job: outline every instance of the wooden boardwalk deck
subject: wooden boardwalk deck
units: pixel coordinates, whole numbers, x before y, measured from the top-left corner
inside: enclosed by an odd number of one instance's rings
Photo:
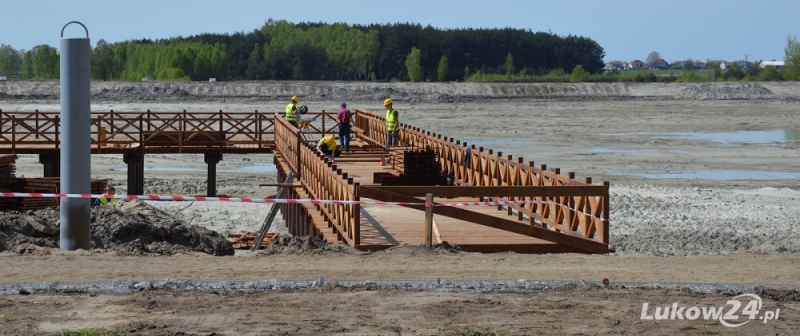
[[[443,241],[461,246],[464,250],[478,252],[494,252],[513,251],[523,253],[542,252],[547,251],[551,252],[559,250],[558,244],[528,236],[448,217],[434,215],[434,243]],[[371,205],[362,205],[360,211],[361,218],[360,225],[361,239],[359,250],[379,250],[402,244],[424,245],[425,233],[424,229],[425,223],[424,211],[399,206]],[[346,153],[336,160],[336,165],[362,186],[376,185],[373,181],[373,173],[392,170],[389,165],[381,166],[379,158],[374,158],[370,161],[360,162],[346,162],[351,160]],[[505,219],[515,219],[517,216],[508,216],[505,209],[499,210],[494,206],[471,206],[468,210]],[[441,203],[466,202],[476,202],[477,198],[456,198],[454,199],[439,199],[434,201]],[[375,201],[362,197],[361,201]],[[423,203],[425,198],[418,198]],[[527,223],[527,220],[519,222]]]

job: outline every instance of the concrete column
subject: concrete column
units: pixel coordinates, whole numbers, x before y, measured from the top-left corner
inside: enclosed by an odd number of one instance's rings
[[[39,162],[43,164],[44,172],[44,177],[60,177],[60,153],[49,153],[47,154],[39,154]]]
[[[144,194],[144,163],[144,154],[134,153],[136,154],[123,154],[123,160],[127,165],[127,178],[128,194],[140,195]]]
[[[208,166],[207,191],[207,197],[216,197],[216,166],[218,162],[222,160],[222,153],[204,153],[204,161]]]
[[[64,38],[64,29],[71,23],[81,23],[73,21],[62,27],[60,43],[60,107],[61,131],[60,170],[63,175],[60,181],[60,192],[67,194],[87,194],[91,192],[90,174],[91,170],[91,121],[90,112],[91,102],[90,82],[91,46],[87,29],[85,38]],[[60,248],[64,250],[91,249],[90,232],[91,203],[89,198],[62,198],[60,202]]]

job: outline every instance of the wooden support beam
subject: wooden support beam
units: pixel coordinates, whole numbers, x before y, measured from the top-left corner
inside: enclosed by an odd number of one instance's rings
[[[549,241],[579,250],[585,253],[608,253],[608,245],[592,240],[566,233],[560,233],[547,229],[511,220],[453,207],[443,206],[433,207],[433,213],[474,223]],[[363,198],[370,198],[383,201],[398,202],[421,203],[421,199],[380,189],[376,187],[367,187],[361,186],[358,194]],[[406,207],[424,211],[425,205],[404,205]]]
[[[302,187],[302,185],[301,184],[291,183],[262,183],[258,185],[261,187]]]

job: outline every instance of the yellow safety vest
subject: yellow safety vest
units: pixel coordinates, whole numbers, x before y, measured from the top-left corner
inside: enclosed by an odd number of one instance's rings
[[[114,198],[108,199],[109,198],[102,197],[98,199],[101,205],[104,205],[111,202],[114,202],[118,199]]]
[[[287,105],[285,115],[285,119],[288,121],[295,121],[295,117],[293,109],[295,108],[295,104],[293,103],[291,103]]]
[[[332,151],[336,149],[336,141],[334,136],[327,136],[323,138],[319,141],[319,145],[326,145],[328,149]]]
[[[398,129],[396,119],[397,115],[397,111],[394,109],[390,110],[387,110],[385,120],[386,118],[386,123],[387,131],[394,131]]]

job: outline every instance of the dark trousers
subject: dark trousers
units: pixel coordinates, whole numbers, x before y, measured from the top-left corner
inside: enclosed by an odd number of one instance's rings
[[[396,129],[395,131],[387,131],[387,146],[397,146],[398,144],[399,133]]]
[[[339,134],[339,138],[340,142],[344,148],[344,151],[349,151],[350,140],[351,126],[350,124],[341,124],[341,122],[338,126]]]
[[[332,152],[332,151],[328,149],[323,147],[324,148],[320,148],[320,149],[325,155],[330,156]],[[341,150],[335,148],[334,157],[338,157],[342,154]]]

